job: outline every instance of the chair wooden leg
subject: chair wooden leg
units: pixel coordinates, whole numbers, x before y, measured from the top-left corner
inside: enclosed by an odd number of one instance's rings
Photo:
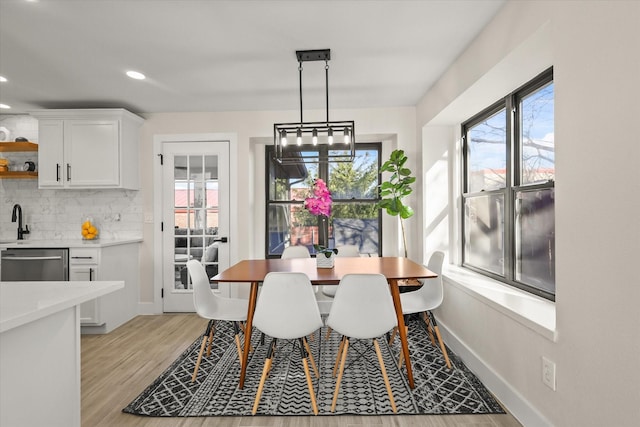
[[[311,402],[312,408],[315,415],[318,415],[318,411],[315,394],[313,389],[313,385],[312,380],[310,374],[308,363],[306,358],[303,358],[302,360],[309,391]]]
[[[192,377],[191,382],[194,383],[197,376],[197,374],[202,358],[203,354],[207,341],[208,337],[207,336],[203,336],[201,347],[199,353],[197,360]]]
[[[240,345],[240,340],[239,335],[241,330],[245,330],[239,324],[239,322],[234,322],[235,341],[240,363],[242,363],[242,352],[243,352],[241,344]]]
[[[428,315],[429,319],[438,339],[440,347],[446,363],[448,369],[452,369],[450,361],[443,341],[436,321],[435,318],[431,312],[429,312]]]
[[[377,355],[380,367],[385,383],[391,405],[395,414],[397,411],[391,388],[385,367],[380,349],[379,345],[376,339],[373,339],[373,341]]]
[[[314,359],[310,348],[306,339],[304,338],[303,337],[303,342],[313,369],[317,379],[318,377],[319,379],[319,371],[316,364]]]
[[[337,379],[332,402],[331,412],[334,412],[336,407],[339,390],[346,363],[346,358],[349,345],[349,341],[347,337],[343,337],[344,341],[344,347],[342,351],[342,354],[339,374]]]
[[[423,312],[423,316],[425,323],[427,327],[427,331],[429,335],[431,341],[434,346],[436,345],[435,338],[434,340],[433,328],[429,319],[429,317],[426,312]]]
[[[437,325],[435,325],[434,328],[435,331],[440,345],[441,350],[445,359],[446,364],[448,368],[448,369],[452,369],[450,361],[447,353],[446,348],[443,342],[439,329]]]
[[[192,377],[191,383],[195,382],[197,375],[198,370],[201,363],[202,358],[207,341],[208,340],[212,340],[214,331],[215,324],[213,320],[209,320],[207,327],[203,336],[201,346]]]
[[[327,331],[326,333],[325,340],[328,340],[332,332],[332,328],[328,327],[327,326]]]
[[[405,361],[403,352],[400,352],[398,367],[401,368]],[[409,330],[408,326],[405,326],[406,335],[408,336],[408,332]],[[397,330],[397,326],[394,330],[394,331]]]
[[[346,339],[346,337],[342,337],[341,341],[340,342],[334,365],[332,376],[334,379],[336,376],[336,372],[338,368],[340,359],[344,348],[344,344]]]
[[[252,415],[255,415],[259,406],[259,404],[264,385],[267,378],[271,369],[272,363],[272,359],[274,354],[276,343],[275,338],[271,343],[268,351],[266,356],[264,365],[258,388],[254,402],[252,410]]]
[[[264,385],[269,371],[271,367],[272,360],[270,358],[266,358],[259,385],[254,402],[252,411],[252,415],[256,414],[259,404]]]
[[[389,345],[392,345],[394,340],[395,340],[395,336],[396,336],[398,331],[397,328],[398,327],[394,327],[391,337],[389,340]]]
[[[235,335],[235,339],[236,347],[239,359],[238,359],[241,364],[242,362],[242,347],[240,341],[239,335]]]
[[[209,357],[210,357],[211,353],[213,338],[214,334],[214,327],[212,327],[210,332],[208,340],[207,351],[206,356]]]

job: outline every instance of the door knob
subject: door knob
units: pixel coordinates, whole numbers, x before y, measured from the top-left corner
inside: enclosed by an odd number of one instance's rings
[[[212,241],[215,242],[219,242],[226,243],[228,242],[228,238],[226,237],[219,237],[221,238],[217,238]]]

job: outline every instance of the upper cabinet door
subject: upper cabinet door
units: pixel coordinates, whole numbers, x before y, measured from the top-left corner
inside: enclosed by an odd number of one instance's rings
[[[97,188],[102,187],[116,187],[120,185],[119,121],[103,120],[67,120],[64,124],[65,142],[64,146],[65,160],[65,172],[69,187]]]
[[[139,131],[144,119],[123,109],[90,109],[86,110],[40,110],[30,113],[39,120],[39,188],[103,189],[108,188],[139,189]]]
[[[64,132],[63,121],[54,119],[39,120],[38,180],[40,188],[62,188],[64,185],[64,161],[63,154]]]

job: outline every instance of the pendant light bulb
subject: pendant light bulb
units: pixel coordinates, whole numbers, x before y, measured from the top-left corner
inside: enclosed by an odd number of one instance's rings
[[[330,127],[328,130],[328,144],[331,145],[333,144],[333,129]]]
[[[296,142],[298,146],[301,146],[302,144],[302,132],[301,128],[298,128],[296,134]]]
[[[286,146],[287,144],[287,134],[285,130],[284,129],[281,133],[281,144],[282,146]]]
[[[318,141],[318,132],[316,128],[315,127],[312,131],[312,143],[314,146],[317,145]]]
[[[344,142],[345,144],[349,144],[350,142],[350,136],[348,127],[345,127],[344,130]]]

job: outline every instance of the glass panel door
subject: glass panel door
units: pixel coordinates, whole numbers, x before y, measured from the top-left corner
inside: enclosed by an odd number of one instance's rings
[[[167,151],[164,155],[165,159],[164,198],[163,239],[164,267],[164,311],[194,311],[192,289],[186,266],[187,261],[194,259],[199,261],[204,265],[209,277],[215,276],[221,267],[226,268],[228,264],[228,201],[223,203],[228,197],[228,173],[227,146],[222,146],[218,143],[167,143]],[[217,289],[216,285],[212,283],[212,289]]]

